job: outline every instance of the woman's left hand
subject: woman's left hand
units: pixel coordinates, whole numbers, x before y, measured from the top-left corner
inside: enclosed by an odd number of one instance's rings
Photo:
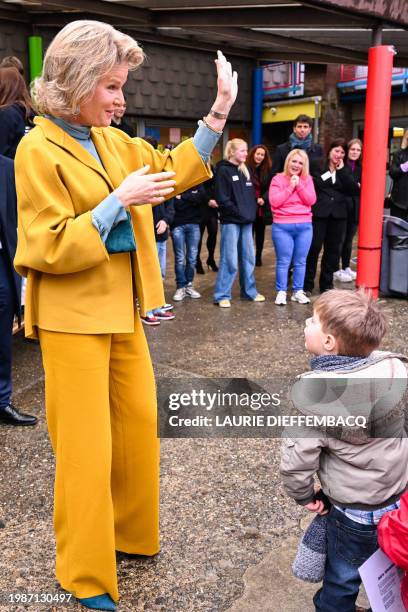
[[[214,110],[224,113],[228,113],[236,99],[238,90],[237,78],[238,78],[237,72],[232,70],[231,62],[228,62],[222,51],[217,51],[217,58],[215,61],[217,68],[217,97],[213,106]]]

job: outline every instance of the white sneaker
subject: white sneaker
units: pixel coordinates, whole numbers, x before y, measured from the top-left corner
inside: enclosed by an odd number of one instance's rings
[[[201,298],[201,294],[193,288],[192,284],[189,284],[185,289],[185,294],[191,298],[196,299]]]
[[[299,290],[291,296],[291,301],[300,303],[301,304],[308,304],[310,303],[310,299],[308,298],[303,290]]]
[[[280,305],[285,305],[287,304],[286,295],[286,291],[280,290],[282,291],[278,291],[275,301],[275,304]]]
[[[182,287],[178,288],[173,296],[173,300],[176,301],[181,301],[185,298],[186,294],[186,289],[185,287]]]
[[[350,282],[354,279],[344,270],[339,270],[333,274],[333,278],[343,283],[348,282]]]
[[[345,271],[350,277],[351,275],[352,280],[355,280],[358,274],[349,267],[345,269]]]

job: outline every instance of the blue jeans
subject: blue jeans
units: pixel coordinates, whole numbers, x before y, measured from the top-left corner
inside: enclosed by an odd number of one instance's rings
[[[165,279],[166,271],[166,241],[162,241],[160,242],[156,242],[156,245],[158,254],[159,262],[162,277],[163,281]]]
[[[200,237],[200,228],[199,224],[185,224],[175,227],[172,231],[172,237],[175,259],[175,272],[177,288],[183,288],[193,281],[199,243]]]
[[[214,302],[218,302],[224,299],[231,300],[231,294],[232,286],[239,269],[240,292],[241,297],[252,300],[257,296],[257,292],[254,274],[255,258],[254,248],[252,234],[252,223],[242,225],[236,224],[221,224],[220,260],[214,293]]]
[[[286,291],[287,289],[289,267],[292,260],[294,269],[293,276],[293,292],[303,289],[306,266],[306,261],[313,235],[312,222],[308,223],[273,223],[272,228],[272,239],[274,244],[276,255],[276,289]]]
[[[333,506],[329,515],[327,537],[327,556],[322,588],[316,593],[313,600],[316,612],[355,612],[355,604],[358,594],[361,581],[358,569],[378,548],[377,537],[377,526],[360,524],[353,521],[340,512]]]

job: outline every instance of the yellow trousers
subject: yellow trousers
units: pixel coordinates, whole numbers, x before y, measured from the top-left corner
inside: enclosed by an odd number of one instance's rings
[[[115,550],[152,556],[159,551],[159,445],[156,426],[156,396],[153,372],[148,348],[140,320],[136,315],[135,333],[90,335],[45,331],[39,333],[45,372],[46,407],[49,432],[56,460],[54,525],[56,536],[56,576],[62,587],[80,599],[107,593],[116,601],[118,597]]]

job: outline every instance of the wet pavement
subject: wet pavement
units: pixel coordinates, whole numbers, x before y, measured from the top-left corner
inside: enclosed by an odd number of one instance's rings
[[[302,529],[310,515],[284,496],[278,473],[280,441],[271,439],[167,439],[162,441],[161,488],[161,553],[152,559],[118,559],[118,572],[121,597],[118,611],[161,610],[172,612],[224,611],[239,612],[312,612],[311,597],[315,588],[291,577],[290,567]],[[203,296],[199,300],[187,299],[175,305],[176,319],[146,330],[158,381],[167,378],[219,377],[276,379],[297,375],[308,368],[308,358],[303,345],[303,324],[312,307],[291,303],[284,307],[274,306],[272,241],[268,229],[263,267],[256,269],[257,288],[268,299],[264,304],[240,301],[236,286],[231,309],[220,309],[212,304],[212,293],[216,274],[210,271],[196,278],[195,286]],[[0,427],[0,462],[1,466],[0,527],[0,611],[29,610],[36,612],[55,610],[84,610],[78,605],[35,604],[27,608],[5,600],[7,594],[22,592],[42,595],[60,593],[53,573],[54,555],[52,519],[53,460],[44,417],[43,375],[38,344],[24,341],[21,334],[14,337],[14,402],[21,410],[38,415],[40,422],[34,429]],[[386,299],[391,326],[383,347],[404,353],[408,336],[407,301]],[[168,276],[165,285],[168,302],[175,289],[171,252],[168,254]],[[346,291],[354,285],[350,283],[342,286]]]

